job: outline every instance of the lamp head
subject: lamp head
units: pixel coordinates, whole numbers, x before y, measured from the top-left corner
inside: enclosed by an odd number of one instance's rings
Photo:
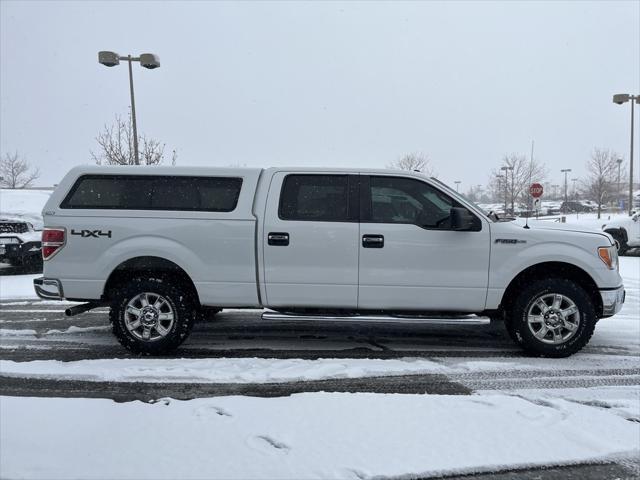
[[[616,94],[614,95],[613,96],[613,102],[619,105],[620,105],[629,101],[631,95],[627,94]]]
[[[111,67],[119,65],[119,56],[116,52],[108,51],[98,51],[98,57],[99,63],[104,65],[108,67]]]
[[[160,61],[158,56],[154,54],[150,53],[145,53],[140,55],[140,65],[148,69],[154,69],[160,67]]]

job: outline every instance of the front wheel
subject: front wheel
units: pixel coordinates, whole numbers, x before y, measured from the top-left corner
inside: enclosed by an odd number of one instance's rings
[[[593,302],[585,290],[579,284],[567,279],[551,278],[532,282],[518,293],[509,312],[507,320],[509,333],[520,346],[533,355],[556,358],[569,356],[583,348],[589,341],[594,331],[597,318]]]
[[[113,300],[110,315],[114,334],[123,346],[132,352],[149,355],[159,355],[171,353],[184,341],[190,332],[197,312],[194,302],[188,294],[164,279],[148,278],[134,278],[111,294]]]

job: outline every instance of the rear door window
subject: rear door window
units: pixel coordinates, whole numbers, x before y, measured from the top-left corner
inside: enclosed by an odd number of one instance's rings
[[[62,209],[103,209],[193,211],[230,212],[236,208],[242,184],[242,178],[215,177],[161,176],[133,175],[86,175],[79,179],[61,204]]]

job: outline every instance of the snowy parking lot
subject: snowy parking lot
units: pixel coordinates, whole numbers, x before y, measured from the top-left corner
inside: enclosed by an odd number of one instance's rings
[[[32,275],[0,276],[1,311],[0,328],[1,445],[0,472],[3,478],[326,478],[421,477],[474,473],[500,479],[495,472],[546,475],[538,478],[561,478],[572,472],[583,478],[635,478],[640,442],[640,257],[623,257],[620,265],[627,293],[626,305],[616,317],[601,320],[589,345],[576,356],[557,360],[527,357],[511,343],[501,325],[463,326],[374,325],[261,320],[259,310],[227,310],[213,320],[201,321],[175,358],[142,358],[129,356],[113,339],[104,308],[71,318],[64,317],[64,304],[36,300],[30,288]]]

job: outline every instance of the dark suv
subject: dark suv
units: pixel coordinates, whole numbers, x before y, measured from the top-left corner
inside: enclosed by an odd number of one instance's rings
[[[583,213],[592,212],[593,208],[589,206],[576,201],[565,201],[567,202],[562,202],[560,210],[561,212],[574,213]]]

